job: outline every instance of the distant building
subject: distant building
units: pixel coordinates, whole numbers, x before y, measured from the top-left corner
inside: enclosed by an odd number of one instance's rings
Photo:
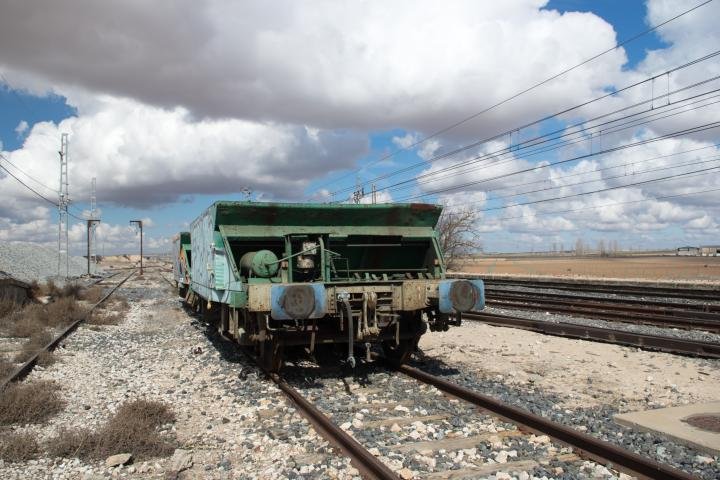
[[[676,255],[681,256],[696,256],[700,254],[700,249],[697,247],[688,246],[684,246],[682,247],[678,247],[676,250]]]
[[[720,246],[716,245],[717,246],[703,246],[699,247],[700,253],[700,255],[705,256],[720,256]]]

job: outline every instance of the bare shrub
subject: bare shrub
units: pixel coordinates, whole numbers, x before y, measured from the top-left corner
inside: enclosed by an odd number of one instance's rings
[[[44,285],[40,287],[40,291],[45,295],[55,298],[65,298],[67,297],[78,298],[82,289],[82,285],[72,282],[67,282],[64,286],[60,287],[52,280],[50,278]]]
[[[470,254],[481,249],[481,244],[476,225],[478,218],[476,210],[468,208],[463,209],[450,212],[443,212],[437,224],[436,231],[437,229],[440,248],[448,268],[452,268],[457,266],[456,264],[460,257]]]
[[[142,399],[124,403],[102,428],[96,431],[80,429],[63,430],[47,444],[48,453],[53,456],[101,459],[119,452],[128,452],[138,459],[163,456],[170,456],[176,447],[174,439],[164,438],[158,431],[158,427],[175,421],[175,416],[166,404]]]
[[[59,296],[59,290],[53,280],[48,279],[44,285],[41,285],[40,289],[43,295],[56,297]]]
[[[39,446],[34,436],[28,433],[10,432],[0,432],[0,459],[9,462],[23,462],[37,458],[39,451]]]
[[[80,284],[72,282],[67,282],[60,291],[60,297],[65,298],[71,297],[77,299],[80,297],[81,292],[83,288]]]
[[[64,403],[58,393],[58,386],[52,381],[37,381],[33,382],[12,384],[6,387],[0,394],[0,425],[36,423],[43,423],[48,419],[62,410]]]
[[[41,286],[40,285],[37,280],[33,280],[28,284],[30,285],[30,289],[33,297],[36,298],[44,294]]]

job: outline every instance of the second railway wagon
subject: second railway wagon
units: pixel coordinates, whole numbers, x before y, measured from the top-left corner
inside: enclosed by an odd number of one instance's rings
[[[302,346],[311,352],[324,344],[343,344],[349,365],[355,366],[354,347],[364,347],[368,356],[372,344],[380,344],[386,357],[402,363],[416,346],[421,335],[427,330],[447,330],[449,326],[460,323],[462,312],[484,308],[484,287],[481,280],[445,279],[445,268],[435,229],[441,210],[440,206],[424,204],[341,205],[239,202],[220,201],[213,204],[193,222],[189,237],[180,234],[176,243],[176,276],[181,294],[193,306],[216,317],[222,333],[244,346],[251,346],[267,368],[276,371],[281,367],[285,346]]]

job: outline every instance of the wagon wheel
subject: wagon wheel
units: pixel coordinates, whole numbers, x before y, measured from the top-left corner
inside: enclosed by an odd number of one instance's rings
[[[260,343],[260,351],[259,358],[263,368],[272,373],[278,373],[283,365],[283,346],[273,339],[268,339]]]
[[[401,339],[397,345],[395,340],[382,341],[382,348],[385,357],[390,364],[396,366],[400,365],[406,362],[414,350],[418,339]]]
[[[426,325],[421,321],[419,311],[411,314],[406,314],[401,317],[401,331],[414,333],[413,337],[404,339],[400,339],[398,343],[394,340],[386,340],[381,343],[384,355],[391,364],[396,366],[405,363],[416,349],[421,336],[424,334],[427,329]]]

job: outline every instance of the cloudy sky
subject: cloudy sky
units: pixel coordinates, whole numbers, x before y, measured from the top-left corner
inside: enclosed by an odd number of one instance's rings
[[[56,241],[57,209],[18,181],[50,200],[57,199],[60,134],[69,133],[71,211],[81,219],[88,208],[91,180],[95,176],[102,223],[99,228],[100,254],[131,250],[137,240],[127,221],[145,218],[150,250],[167,250],[169,237],[183,228],[214,200],[247,198],[272,201],[346,201],[357,183],[368,192],[375,183],[379,201],[445,202],[449,213],[474,209],[486,251],[544,250],[572,246],[579,237],[589,244],[616,241],[624,248],[649,248],[718,243],[720,206],[720,79],[719,2],[714,1],[616,49],[612,47],[699,4],[703,0],[591,1],[574,0],[452,1],[227,1],[126,0],[122,2],[0,0],[0,167],[0,241],[29,240],[46,244]],[[84,225],[73,219],[70,239],[77,252],[84,248]],[[515,97],[519,93],[568,69],[567,73]]]

